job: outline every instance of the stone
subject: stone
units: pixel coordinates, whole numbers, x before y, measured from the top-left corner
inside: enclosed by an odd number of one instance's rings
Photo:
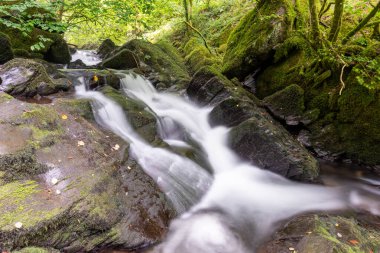
[[[69,64],[71,60],[71,56],[68,45],[64,39],[60,37],[58,37],[50,47],[45,56],[45,59],[49,61],[54,63],[65,64]]]
[[[223,73],[230,77],[237,77],[241,80],[249,74],[269,63],[272,59],[274,55],[276,46],[284,42],[288,35],[296,15],[292,15],[294,11],[294,5],[291,1],[283,0],[271,0],[269,1],[259,1],[254,9],[244,17],[231,34],[228,41],[227,48],[223,61]]]
[[[210,116],[210,124],[213,126],[224,125],[222,126],[232,127],[229,140],[231,147],[240,157],[261,168],[269,170],[289,178],[306,181],[314,181],[318,175],[318,169],[317,162],[307,150],[296,140],[261,107],[261,102],[252,94],[247,91],[241,86],[230,81],[214,68],[210,67],[204,67],[197,72],[193,77],[187,90],[188,96],[198,104],[203,105],[214,106]]]
[[[44,66],[40,63],[27,59],[22,59],[18,58],[8,62],[1,67],[0,68],[0,76],[3,81],[0,87],[0,90],[5,92],[14,96],[33,97],[37,94],[43,96],[49,95],[60,91],[66,91],[70,89],[72,85],[70,81],[64,78],[57,79],[53,79],[48,75]]]
[[[2,33],[0,33],[0,64],[3,64],[10,60],[14,58],[14,54],[13,53],[11,44],[10,40],[8,36]]]
[[[127,49],[124,49],[119,52],[115,54],[104,60],[101,64],[102,66],[106,68],[117,69],[129,69],[136,68],[139,66],[139,62],[137,57],[135,56],[133,52]]]
[[[97,53],[100,57],[104,59],[108,58],[108,57],[112,52],[113,51],[118,48],[115,44],[111,39],[107,39],[102,42],[97,51]]]
[[[286,124],[291,125],[297,125],[299,124],[305,109],[304,100],[304,92],[302,88],[295,84],[292,84],[282,90],[275,93],[270,96],[266,97],[263,101],[266,106],[275,117],[280,119],[285,120]]]

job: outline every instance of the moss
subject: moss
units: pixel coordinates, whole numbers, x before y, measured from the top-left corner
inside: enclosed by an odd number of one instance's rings
[[[6,102],[7,102],[13,99],[13,98],[12,96],[7,94],[8,93],[0,92],[0,104]]]
[[[161,80],[159,80],[169,86],[176,84],[183,89],[188,83],[190,79],[189,75],[182,61],[178,62],[177,60],[173,58],[173,53],[168,55],[160,46],[141,40],[132,40],[121,47],[122,49],[126,48],[134,52],[142,62],[144,62],[148,65],[153,68],[153,70],[161,76]],[[175,50],[173,47],[171,50]]]
[[[329,217],[325,218],[321,218],[317,219],[316,224],[316,232],[328,241],[333,244],[333,252],[340,253],[352,253],[373,252],[377,252],[380,248],[380,234],[372,229],[367,229],[359,225],[357,221],[352,218],[334,217]],[[356,245],[349,242],[352,240],[358,241]],[[337,236],[339,232],[342,236],[341,238]],[[338,226],[334,225],[338,223]]]
[[[46,130],[51,131],[60,129],[59,128],[59,115],[57,111],[51,107],[40,105],[33,105],[30,110],[24,112],[22,116],[28,124],[32,124],[36,127],[42,130]]]
[[[280,91],[275,93],[272,95],[265,98],[264,102],[268,107],[275,115],[285,119],[291,116],[301,116],[305,110],[304,101],[304,92],[302,88],[295,84],[293,84]]]
[[[63,109],[67,111],[69,113],[73,115],[77,115],[89,120],[93,121],[94,119],[94,115],[92,110],[91,101],[92,100],[86,99],[72,99],[68,100],[67,99],[63,100],[60,100],[57,104],[62,105]]]
[[[270,1],[259,1],[255,9],[246,15],[230,36],[228,42],[228,47],[223,62],[223,72],[229,77],[237,77],[241,79],[246,75],[263,65],[266,61],[270,61],[274,53],[273,49],[287,38],[288,34],[294,23],[295,15],[294,5],[292,1],[282,0],[272,0]]]
[[[13,59],[14,55],[11,44],[10,39],[6,34],[0,32],[0,64],[3,64],[8,61],[12,59]]]
[[[119,69],[129,69],[136,68],[139,66],[139,62],[137,57],[135,56],[133,52],[127,49],[124,49],[111,56],[102,62],[102,66],[106,68]]]
[[[6,181],[29,178],[31,176],[40,174],[46,171],[47,167],[38,163],[35,154],[34,149],[30,147],[26,149],[18,152],[14,154],[4,155],[0,156],[0,171],[4,172],[2,179]]]
[[[367,109],[368,105],[375,100],[375,93],[369,90],[362,86],[358,85],[353,85],[347,88],[339,98],[338,101],[339,112],[338,113],[338,120],[341,122],[354,122],[357,118],[363,111]]]
[[[44,248],[32,247],[28,247],[17,251],[14,251],[14,253],[59,253],[59,251],[57,250]]]

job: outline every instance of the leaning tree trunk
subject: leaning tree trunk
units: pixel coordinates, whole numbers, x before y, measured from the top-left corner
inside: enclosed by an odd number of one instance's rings
[[[337,0],[335,1],[334,14],[333,21],[328,40],[332,42],[336,42],[339,34],[342,22],[343,11],[344,7],[344,0]]]
[[[312,32],[312,37],[314,44],[317,48],[321,46],[321,41],[319,27],[319,22],[315,0],[309,0],[309,4],[310,20]]]
[[[352,30],[348,33],[342,41],[342,44],[346,44],[350,39],[351,38],[364,27],[365,27],[367,23],[368,23],[370,19],[376,15],[380,8],[380,0],[377,4],[367,16]]]
[[[188,4],[187,0],[183,0],[183,4],[185,17],[186,22],[190,23],[189,13]]]

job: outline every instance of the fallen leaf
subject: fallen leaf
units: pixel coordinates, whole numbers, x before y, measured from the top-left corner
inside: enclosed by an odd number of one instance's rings
[[[93,81],[97,82],[99,79],[95,74],[93,77]]]
[[[289,247],[289,251],[295,251],[295,248],[291,247]]]
[[[62,120],[67,120],[68,118],[68,116],[64,114],[61,116]]]
[[[334,226],[339,227],[339,224],[337,223],[334,224],[336,225]]]
[[[117,143],[113,148],[112,146],[112,149],[117,151],[118,149],[119,151],[120,147]]]
[[[132,170],[132,167],[128,166],[128,168],[127,166],[128,170]]]
[[[360,243],[356,240],[349,240],[349,241],[352,245],[356,245]]]
[[[57,195],[60,195],[61,193],[61,191],[57,189],[56,192]]]
[[[78,148],[80,146],[84,146],[86,144],[82,141],[78,141]]]
[[[56,178],[52,178],[51,181],[52,184],[55,185],[58,183],[58,179]]]
[[[16,222],[14,226],[18,229],[19,229],[24,225],[20,222]]]
[[[342,238],[342,234],[341,233],[337,233],[337,236],[340,238]]]

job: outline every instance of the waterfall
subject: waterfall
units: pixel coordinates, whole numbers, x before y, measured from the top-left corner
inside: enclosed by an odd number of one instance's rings
[[[99,92],[86,90],[83,77],[78,80],[80,84],[76,88],[77,95],[94,100],[94,110],[97,121],[131,144],[131,153],[147,174],[151,176],[168,196],[179,213],[184,213],[172,223],[168,237],[162,245],[162,251],[166,253],[188,253],[192,252],[203,253],[243,253],[254,252],[262,242],[276,230],[282,222],[302,213],[321,211],[332,211],[348,209],[365,210],[380,216],[380,191],[363,185],[349,184],[334,187],[297,183],[270,172],[251,165],[240,159],[230,148],[227,143],[229,131],[227,127],[211,127],[208,120],[211,108],[201,108],[182,97],[171,94],[157,92],[149,81],[138,75],[117,73],[122,76],[122,88],[127,97],[143,102],[156,117],[160,125],[160,133],[163,140],[174,147],[191,147],[193,142],[198,144],[211,167],[213,174],[212,176],[202,167],[189,159],[162,148],[153,147],[139,136],[131,126],[120,106]]]

